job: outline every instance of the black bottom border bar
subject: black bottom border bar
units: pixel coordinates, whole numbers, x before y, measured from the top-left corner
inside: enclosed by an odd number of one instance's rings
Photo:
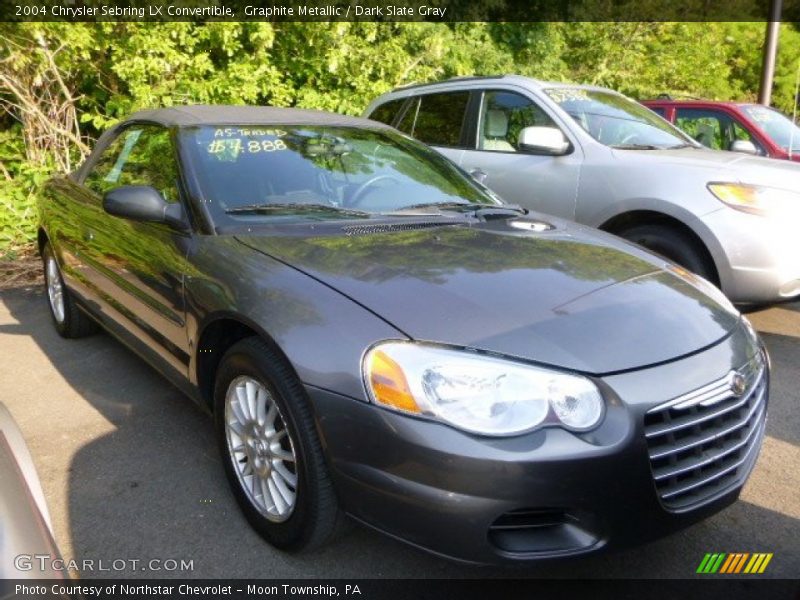
[[[140,580],[132,579],[3,580],[0,584],[0,600],[23,599],[67,599],[76,600],[98,598],[113,600],[166,599],[197,600],[212,599],[249,600],[298,600],[332,598],[360,600],[462,600],[495,598],[505,600],[518,598],[527,600],[552,598],[629,599],[723,598],[729,600],[760,598],[800,600],[800,581],[729,577],[731,578],[664,580],[589,580],[495,579],[461,580],[383,579],[229,580],[185,579]]]

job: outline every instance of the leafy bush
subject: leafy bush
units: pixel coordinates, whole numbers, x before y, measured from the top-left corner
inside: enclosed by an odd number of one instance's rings
[[[95,136],[122,117],[138,109],[192,103],[262,104],[316,108],[358,115],[372,98],[398,85],[467,75],[518,73],[543,79],[579,81],[611,87],[639,99],[665,92],[721,100],[754,100],[759,82],[764,23],[382,23],[103,23],[0,23],[0,255],[15,252],[35,238],[34,189],[54,170],[74,167]],[[774,91],[773,104],[788,113],[795,107],[795,85],[800,57],[800,36],[794,24],[783,24]]]
[[[14,258],[19,254],[25,252],[36,235],[36,190],[50,176],[51,168],[33,165],[25,159],[25,150],[21,135],[16,128],[0,132],[0,162],[2,169],[0,176],[0,258]]]

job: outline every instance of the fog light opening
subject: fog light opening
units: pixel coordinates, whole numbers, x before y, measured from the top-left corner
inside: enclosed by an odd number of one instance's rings
[[[583,523],[566,509],[560,508],[522,508],[505,513],[496,519],[489,528],[488,535],[490,543],[503,552],[522,554],[573,551],[594,546],[599,538],[586,529]]]

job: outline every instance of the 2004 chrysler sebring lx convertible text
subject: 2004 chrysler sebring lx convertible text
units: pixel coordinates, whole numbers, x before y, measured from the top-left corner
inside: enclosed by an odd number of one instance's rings
[[[59,332],[69,338],[90,332],[97,320],[213,413],[227,477],[247,519],[271,544],[284,549],[310,548],[327,540],[342,512],[415,545],[449,557],[485,563],[574,555],[652,538],[706,517],[734,501],[754,465],[761,443],[767,411],[768,359],[754,331],[717,289],[701,279],[613,236],[503,204],[436,152],[379,123],[325,113],[254,107],[186,107],[140,112],[105,134],[78,173],[50,181],[42,197],[40,239],[52,316]]]

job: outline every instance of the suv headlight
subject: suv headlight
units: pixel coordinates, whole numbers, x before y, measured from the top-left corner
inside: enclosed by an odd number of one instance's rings
[[[800,193],[782,189],[756,185],[732,183],[709,183],[707,187],[715,197],[732,208],[742,211],[763,216],[779,214],[784,215],[792,214],[796,215],[800,214]]]
[[[598,425],[604,415],[604,402],[598,389],[588,378],[469,352],[410,342],[386,342],[375,346],[365,354],[363,369],[366,390],[374,403],[397,411],[443,421],[465,431],[492,436],[508,436],[524,433],[547,424],[558,425],[574,431],[586,431]]]

